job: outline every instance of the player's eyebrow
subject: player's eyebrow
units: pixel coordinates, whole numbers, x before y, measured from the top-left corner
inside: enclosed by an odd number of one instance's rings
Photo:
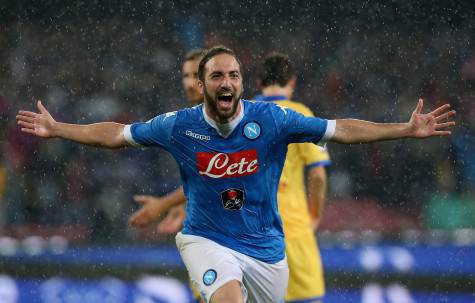
[[[214,71],[210,73],[209,76],[218,75],[220,75],[225,74],[221,71]]]

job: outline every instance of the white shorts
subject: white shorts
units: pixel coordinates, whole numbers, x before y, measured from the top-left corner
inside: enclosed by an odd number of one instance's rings
[[[186,235],[179,232],[176,236],[176,242],[178,249],[188,271],[191,281],[198,289],[202,298],[208,303],[214,292],[226,283],[232,280],[240,281],[244,302],[253,303],[269,302],[276,303],[283,302],[287,287],[289,271],[286,258],[274,264],[265,263],[243,254],[218,244],[215,242],[199,236],[190,235]]]

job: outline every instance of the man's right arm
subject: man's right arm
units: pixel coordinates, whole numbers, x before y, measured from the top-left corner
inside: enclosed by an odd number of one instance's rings
[[[82,125],[62,123],[56,121],[42,104],[39,100],[37,104],[39,113],[21,110],[16,117],[22,131],[28,133],[45,138],[53,138],[57,137],[88,145],[109,148],[117,148],[129,145],[123,135],[123,130],[125,125],[119,123],[109,122],[105,122],[86,125]]]

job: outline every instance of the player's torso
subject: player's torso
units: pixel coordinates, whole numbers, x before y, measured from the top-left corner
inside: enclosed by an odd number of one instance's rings
[[[285,155],[286,147],[276,141],[277,135],[272,115],[263,109],[255,110],[252,102],[243,101],[245,114],[242,120],[227,138],[222,137],[203,117],[201,105],[191,110],[178,112],[172,135],[173,145],[178,148],[172,152],[180,167],[184,183],[185,192],[189,201],[184,231],[199,235],[204,232],[216,241],[227,241],[234,238],[245,243],[264,242],[273,236],[281,237],[282,232],[280,219],[277,212],[276,193],[277,185]],[[262,249],[269,248],[271,242]],[[226,239],[222,238],[223,229]],[[243,243],[235,243],[239,246]]]

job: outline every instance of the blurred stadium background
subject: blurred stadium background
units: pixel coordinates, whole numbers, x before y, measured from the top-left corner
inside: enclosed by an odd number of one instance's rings
[[[423,97],[428,108],[449,101],[458,112],[458,125],[451,138],[420,141],[409,140],[362,146],[329,146],[334,163],[329,170],[329,197],[319,234],[328,291],[325,302],[400,303],[419,302],[475,302],[475,4],[471,1],[243,1],[68,1],[50,0],[42,1],[2,0],[0,7],[0,302],[66,302],[190,302],[185,270],[173,245],[173,236],[158,235],[153,229],[131,230],[126,227],[126,218],[137,208],[132,199],[133,193],[164,194],[180,185],[176,166],[167,154],[158,150],[101,151],[62,141],[43,142],[19,132],[14,117],[19,108],[33,109],[35,100],[42,99],[55,116],[62,121],[86,123],[107,120],[129,122],[186,106],[181,88],[180,70],[182,57],[190,48],[224,44],[236,50],[245,66],[245,98],[252,98],[256,92],[256,67],[264,55],[274,50],[288,53],[297,66],[299,81],[295,99],[306,103],[317,115],[330,118],[350,117],[384,121],[406,121],[418,97]]]

